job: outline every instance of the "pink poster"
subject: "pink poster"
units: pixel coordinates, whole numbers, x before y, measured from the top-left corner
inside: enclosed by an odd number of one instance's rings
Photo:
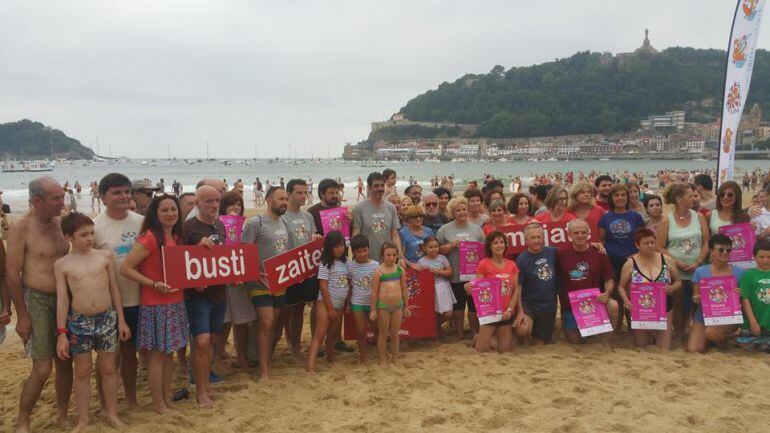
[[[348,243],[350,239],[350,221],[347,215],[348,211],[348,207],[338,207],[336,208],[324,209],[319,212],[320,217],[324,234],[327,234],[332,231],[338,231],[342,233]]]
[[[459,245],[459,263],[460,281],[469,281],[475,279],[478,263],[484,258],[484,245],[482,242],[468,241],[461,241]]]
[[[225,240],[225,245],[230,246],[240,245],[241,241],[242,230],[246,217],[235,215],[220,215],[219,219],[223,224],[225,228],[226,239]]]
[[[631,317],[631,328],[642,330],[667,330],[667,325],[665,283],[632,283],[630,287],[630,299],[632,304]]]
[[[724,234],[731,238],[732,242],[732,250],[730,254],[729,263],[753,261],[753,250],[756,240],[756,236],[754,231],[749,223],[738,224],[728,225],[719,227],[719,233]]]
[[[606,308],[597,298],[601,293],[598,288],[590,288],[569,292],[568,294],[570,305],[582,337],[586,337],[609,332],[613,330]]]
[[[734,276],[730,275],[728,276],[721,276],[702,278],[699,283],[700,301],[702,308],[705,326],[711,326],[731,324],[743,324],[743,318],[739,294],[736,292],[737,282]]]
[[[470,282],[471,288],[471,294],[477,313],[479,324],[484,325],[494,323],[502,320],[502,315],[503,311],[502,304],[502,284],[500,278],[484,278],[482,279],[476,279]]]

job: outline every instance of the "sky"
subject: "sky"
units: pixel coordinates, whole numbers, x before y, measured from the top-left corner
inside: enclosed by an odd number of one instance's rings
[[[726,49],[735,4],[733,0],[555,0],[544,2],[509,0],[280,1],[214,0],[89,0],[45,1],[35,0],[1,0],[0,5],[0,123],[28,118],[54,127],[104,155],[150,158],[197,158],[206,156],[207,142],[211,157],[222,158],[340,156],[346,142],[354,143],[367,138],[372,121],[386,120],[414,97],[469,73],[485,73],[498,63],[506,68],[532,65],[567,57],[578,51],[627,52],[640,47],[647,27],[653,47],[660,49],[672,46]],[[770,49],[770,35],[761,35],[757,46]]]

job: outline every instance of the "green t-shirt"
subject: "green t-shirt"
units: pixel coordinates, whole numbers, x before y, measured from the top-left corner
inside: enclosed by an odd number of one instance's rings
[[[745,271],[740,281],[741,294],[743,298],[749,300],[754,315],[763,330],[770,330],[770,271],[762,271],[758,269],[750,269]],[[748,329],[750,326],[746,318],[744,321],[744,328]]]

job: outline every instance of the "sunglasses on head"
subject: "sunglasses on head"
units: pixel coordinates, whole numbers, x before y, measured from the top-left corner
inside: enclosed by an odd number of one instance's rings
[[[720,247],[716,248],[716,251],[720,253],[731,253],[732,249],[733,248],[725,247]]]

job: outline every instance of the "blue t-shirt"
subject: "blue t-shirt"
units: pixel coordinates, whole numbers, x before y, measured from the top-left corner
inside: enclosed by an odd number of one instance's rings
[[[601,218],[599,222],[599,228],[605,230],[605,239],[604,243],[608,256],[626,258],[638,252],[634,240],[634,235],[637,229],[645,225],[641,216],[635,211],[629,210],[623,213],[616,213],[612,211],[606,212]]]
[[[545,245],[543,251],[537,254],[533,254],[526,250],[517,256],[516,262],[519,272],[519,282],[522,288],[521,300],[523,305],[533,307],[544,312],[551,312],[556,310],[556,298],[558,291],[558,286],[556,268],[556,258],[557,248]]]
[[[420,252],[419,248],[427,237],[435,236],[434,232],[429,228],[424,226],[422,227],[423,231],[422,236],[417,236],[409,230],[408,226],[403,226],[399,231],[400,238],[403,246],[406,259],[410,262],[417,263],[423,254]]]
[[[703,278],[708,278],[712,277],[711,268],[711,264],[707,264],[699,267],[695,270],[692,276],[691,281],[696,284]],[[736,279],[736,283],[740,282],[742,276],[745,270],[734,265],[730,265],[733,275]]]

